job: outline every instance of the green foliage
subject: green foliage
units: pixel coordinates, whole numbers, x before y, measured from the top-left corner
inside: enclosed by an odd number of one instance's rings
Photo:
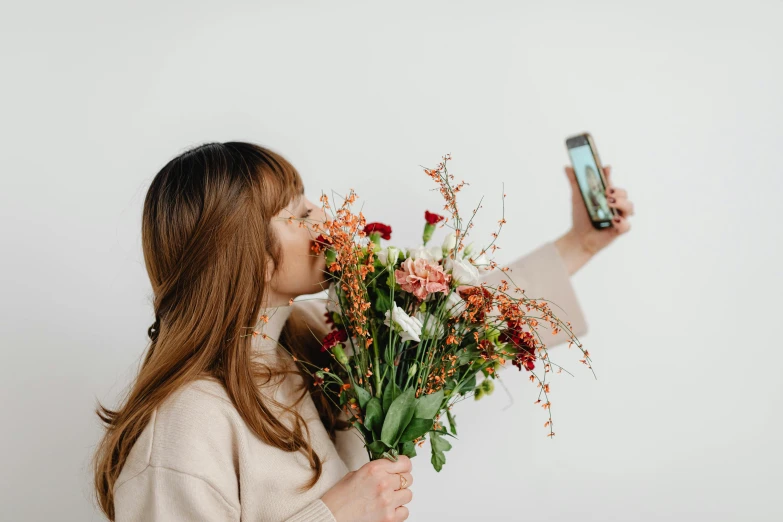
[[[455,393],[459,393],[465,395],[474,389],[476,385],[476,374],[472,372],[469,377],[464,378],[462,384],[457,388],[455,388]]]
[[[377,440],[373,442],[366,445],[376,457],[381,454],[390,447],[380,440]]]
[[[393,447],[397,444],[400,435],[402,431],[408,424],[413,417],[415,408],[415,403],[414,388],[408,388],[392,402],[386,414],[383,425],[381,435],[381,440]]]
[[[426,434],[432,427],[434,422],[432,418],[428,419],[414,417],[404,430],[399,439],[404,442],[413,440]]]
[[[367,404],[370,400],[371,396],[369,392],[361,386],[355,386],[353,388],[357,396],[358,401],[361,409],[364,410]]]
[[[434,393],[422,396],[416,399],[415,417],[423,419],[433,419],[440,410],[444,397],[444,390],[442,389]]]
[[[384,413],[388,412],[389,408],[394,400],[402,394],[402,391],[398,385],[390,380],[387,384],[385,389],[383,393],[383,409]]]
[[[402,449],[400,453],[405,455],[411,458],[415,457],[417,455],[415,445],[412,441],[406,441],[402,443]]]
[[[390,298],[388,289],[381,287],[380,288],[376,287],[374,305],[375,310],[380,313],[384,313],[392,308],[392,302]]]
[[[383,414],[381,402],[377,397],[372,397],[368,403],[365,413],[364,423],[367,429],[373,431],[379,437],[383,421]]]
[[[451,433],[452,433],[456,435],[457,434],[455,416],[453,415],[452,414],[450,409],[447,409],[446,411],[449,424]]]
[[[452,447],[450,443],[442,437],[438,431],[432,431],[430,434],[430,441],[432,452],[431,462],[436,471],[440,472],[446,461],[445,454],[444,452],[450,450]]]

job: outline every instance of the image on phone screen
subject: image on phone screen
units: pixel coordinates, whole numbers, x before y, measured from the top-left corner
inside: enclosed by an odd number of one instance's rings
[[[604,221],[612,219],[612,213],[604,193],[605,189],[589,144],[586,144],[568,149],[579,187],[582,192],[590,216],[593,221]]]

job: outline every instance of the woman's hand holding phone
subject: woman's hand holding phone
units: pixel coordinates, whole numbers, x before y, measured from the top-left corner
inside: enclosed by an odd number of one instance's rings
[[[614,185],[610,166],[603,167],[603,175],[606,182],[605,195],[609,206],[613,209],[615,214],[611,221],[611,227],[604,229],[596,229],[584,201],[573,167],[567,166],[565,170],[572,192],[572,227],[566,235],[579,247],[587,251],[590,255],[594,255],[607,246],[619,236],[628,232],[631,227],[628,217],[635,214],[634,204],[630,201],[626,190]]]
[[[614,185],[610,166],[603,167],[598,154],[595,141],[590,133],[586,132],[566,138],[566,145],[572,165],[565,170],[572,192],[572,229],[558,240],[558,249],[566,255],[570,273],[574,272],[592,256],[604,248],[620,235],[627,233],[630,229],[628,217],[634,214],[634,207],[625,190]]]

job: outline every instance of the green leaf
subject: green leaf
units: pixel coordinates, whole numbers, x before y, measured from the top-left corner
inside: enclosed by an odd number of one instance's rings
[[[415,417],[422,419],[433,419],[437,414],[440,411],[444,396],[444,390],[442,389],[437,392],[427,395],[423,395],[416,400]]]
[[[357,396],[358,401],[361,409],[364,410],[366,405],[370,400],[371,396],[369,392],[361,386],[355,386],[353,388]]]
[[[456,435],[457,434],[455,416],[453,416],[450,409],[446,410],[451,433],[455,434]]]
[[[438,432],[434,431],[430,433],[430,440],[432,451],[431,463],[437,472],[441,471],[443,465],[445,464],[446,460],[444,452],[451,449],[451,444],[440,436]]]
[[[376,293],[376,299],[374,305],[375,310],[379,312],[384,313],[392,308],[390,299],[388,291],[380,287]]]
[[[434,431],[430,433],[430,442],[433,448],[438,451],[447,451],[453,448],[452,447],[451,444],[445,439],[441,436],[441,431]]]
[[[402,430],[410,421],[413,416],[415,408],[415,403],[414,388],[407,389],[398,397],[393,401],[388,410],[385,417],[381,433],[381,439],[392,447],[396,445]]]
[[[380,435],[380,430],[383,423],[383,414],[381,402],[377,397],[372,397],[367,405],[364,421],[366,428],[373,431],[378,435]]]
[[[367,446],[373,454],[380,454],[387,450],[388,446],[381,440],[378,440],[371,443],[367,444]]]
[[[437,452],[433,450],[432,453],[431,462],[436,471],[440,472],[442,468],[446,461],[445,454],[442,452]]]
[[[400,437],[400,441],[406,442],[407,441],[412,441],[430,431],[433,425],[433,419],[413,418],[404,430]]]
[[[475,373],[465,380],[459,388],[459,393],[463,395],[468,393],[473,390],[476,386],[476,375]]]
[[[472,350],[468,347],[462,349],[457,352],[458,359],[457,360],[459,366],[465,365],[469,363],[477,357],[478,353],[474,350]],[[473,344],[469,347],[474,347],[477,345]]]
[[[430,431],[433,433],[438,433],[438,434],[447,436],[458,440],[458,437],[455,436],[448,432],[444,426],[441,426],[441,428],[434,430]]]
[[[394,400],[402,394],[402,390],[400,388],[397,384],[390,380],[387,385],[383,393],[383,409],[384,413],[388,412],[389,408]]]
[[[413,458],[417,455],[415,445],[412,441],[403,442],[402,447],[401,454],[408,456],[409,458]]]

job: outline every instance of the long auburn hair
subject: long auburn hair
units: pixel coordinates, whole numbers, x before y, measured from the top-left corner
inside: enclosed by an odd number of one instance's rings
[[[280,266],[281,247],[270,226],[270,220],[304,189],[300,174],[282,156],[264,147],[244,142],[207,143],[191,149],[169,161],[154,178],[145,198],[142,223],[142,240],[145,263],[152,286],[155,321],[148,331],[150,342],[136,378],[120,406],[115,411],[99,404],[96,411],[106,429],[94,456],[94,483],[98,504],[109,520],[115,520],[113,488],[131,449],[158,406],[183,385],[204,377],[220,382],[248,427],[264,442],[288,452],[301,451],[307,457],[314,475],[302,491],[312,488],[322,473],[322,462],[309,443],[309,428],[295,408],[311,389],[313,401],[333,441],[337,430],[349,429],[352,425],[339,417],[341,410],[326,398],[320,388],[313,389],[311,376],[306,371],[266,367],[252,359],[251,340],[247,328],[257,324],[265,293],[265,267],[271,258],[274,267]],[[331,364],[300,316],[292,312],[278,340],[297,357],[322,367]],[[302,375],[303,392],[290,408],[259,393],[260,376],[272,377],[290,373]],[[267,407],[267,400],[276,403],[294,418],[294,430],[289,428]]]

